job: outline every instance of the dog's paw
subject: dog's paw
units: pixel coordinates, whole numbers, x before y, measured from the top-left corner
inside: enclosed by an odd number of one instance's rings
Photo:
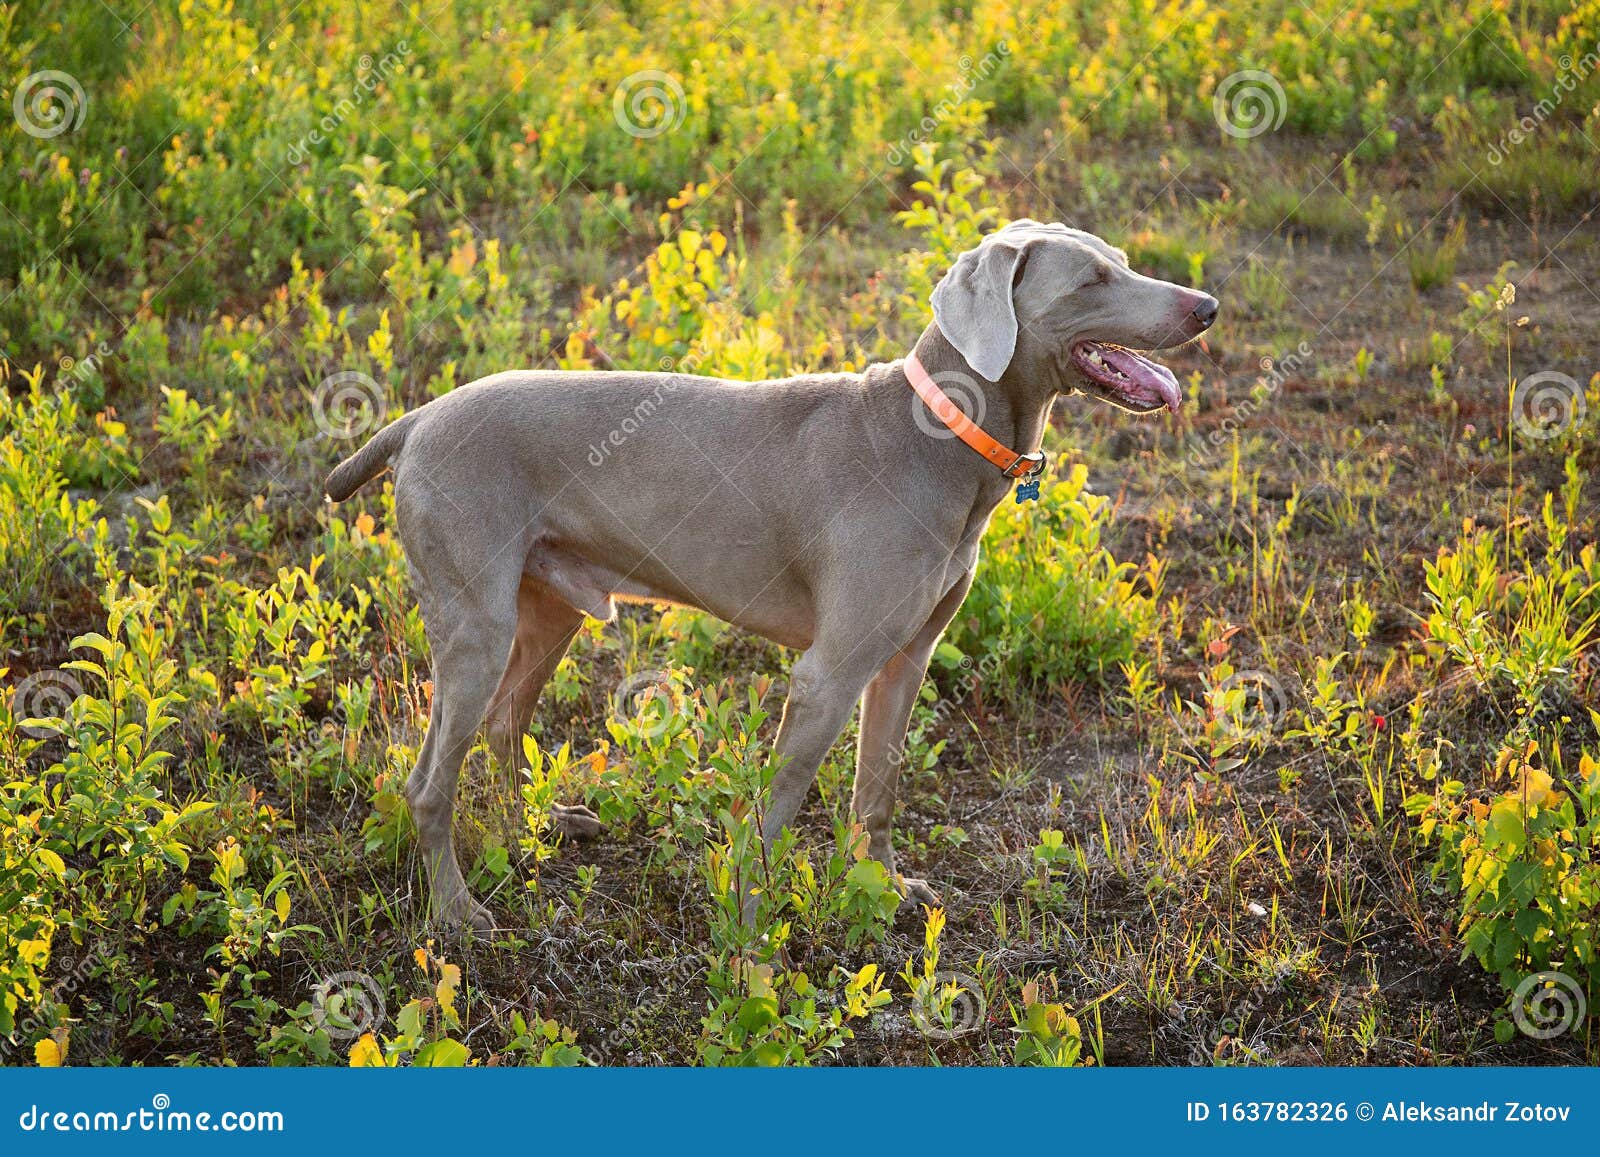
[[[569,838],[591,838],[599,835],[602,829],[601,819],[590,809],[582,805],[554,805],[551,809],[550,819],[553,826],[562,836]]]
[[[462,926],[464,930],[470,932],[475,938],[488,939],[500,928],[498,922],[488,908],[480,903],[472,902]]]
[[[900,877],[898,881],[902,910],[916,910],[923,906],[932,907],[943,907],[943,901],[939,894],[925,880],[908,877]]]
[[[488,907],[468,897],[464,897],[447,909],[437,913],[435,918],[438,925],[447,931],[465,933],[478,938],[489,938],[498,928],[498,924]]]

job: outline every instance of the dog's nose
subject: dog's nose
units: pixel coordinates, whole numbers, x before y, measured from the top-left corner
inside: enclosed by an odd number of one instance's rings
[[[1192,311],[1192,315],[1202,328],[1209,328],[1215,320],[1218,312],[1219,304],[1215,298],[1208,296],[1202,296],[1199,303]]]

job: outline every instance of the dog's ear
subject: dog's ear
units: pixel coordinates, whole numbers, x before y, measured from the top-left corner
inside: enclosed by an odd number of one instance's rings
[[[984,239],[978,247],[963,254],[934,288],[931,298],[934,320],[943,334],[976,372],[989,381],[997,381],[1009,365],[1016,347],[1018,327],[1012,289],[1022,270],[1026,255],[1025,231],[1009,227]]]

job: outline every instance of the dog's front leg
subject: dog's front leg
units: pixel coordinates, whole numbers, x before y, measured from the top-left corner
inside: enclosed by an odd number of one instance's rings
[[[926,670],[929,655],[901,652],[892,657],[869,683],[863,695],[852,809],[868,835],[868,853],[882,864],[891,877],[895,876],[893,822],[899,774],[904,761],[904,740],[912,710]],[[898,882],[903,904],[941,905],[940,897],[925,880],[906,878]]]
[[[809,791],[821,762],[842,731],[866,682],[882,664],[884,651],[889,647],[868,633],[868,638],[855,637],[834,647],[819,640],[796,661],[791,671],[790,688],[773,750],[778,765],[762,813],[762,828],[766,849],[770,854],[783,829],[793,821]],[[747,891],[742,905],[745,924],[755,923],[757,896]]]
[[[970,574],[945,594],[911,642],[894,654],[868,684],[863,695],[852,809],[869,836],[869,854],[883,865],[892,878],[895,874],[893,821],[900,770],[904,762],[904,740],[914,705],[935,645],[970,588]],[[941,905],[939,895],[924,879],[904,878],[899,882],[903,904]]]

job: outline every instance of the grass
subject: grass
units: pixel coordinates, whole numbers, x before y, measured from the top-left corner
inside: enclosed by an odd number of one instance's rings
[[[1412,286],[1419,293],[1424,293],[1431,289],[1445,284],[1453,278],[1457,262],[1465,242],[1465,222],[1459,219],[1436,240],[1431,233],[1412,236],[1406,250],[1406,260]]]
[[[1119,0],[945,9],[646,4],[592,12],[449,5],[420,23],[402,7],[317,0],[287,17],[260,5],[155,5],[125,28],[112,10],[0,9],[0,73],[67,72],[87,98],[82,123],[49,137],[8,121],[0,172],[0,688],[0,1050],[8,1063],[339,1064],[582,1063],[1359,1064],[1592,1063],[1594,1017],[1545,1036],[1522,1029],[1566,980],[1596,1000],[1596,527],[1600,381],[1591,362],[1600,253],[1590,242],[1593,75],[1496,165],[1483,159],[1596,33],[1593,17],[1500,3],[1288,6],[1257,0],[1146,20]],[[457,820],[462,863],[506,930],[483,944],[426,925],[404,783],[432,708],[428,653],[384,488],[334,509],[319,500],[322,475],[375,422],[504,366],[682,366],[743,379],[903,355],[949,259],[1005,218],[1066,219],[1127,247],[1137,267],[1216,293],[1223,316],[1204,341],[1169,357],[1189,399],[1180,414],[1137,420],[1075,398],[1057,406],[1043,502],[998,511],[975,589],[937,654],[908,736],[897,832],[902,869],[942,887],[945,908],[905,913],[851,825],[848,732],[780,856],[763,857],[751,821],[792,654],[693,612],[629,609],[614,627],[589,622],[539,705],[521,779],[473,751]],[[1227,133],[1213,100],[1227,75],[1266,69],[1284,90],[1259,136]],[[550,830],[550,804],[582,799],[608,821],[599,841],[568,845]],[[730,903],[754,879],[764,890],[754,932]]]

